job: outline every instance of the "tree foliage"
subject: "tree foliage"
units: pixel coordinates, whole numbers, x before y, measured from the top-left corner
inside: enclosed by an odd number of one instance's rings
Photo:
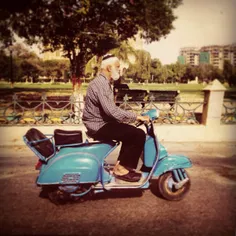
[[[1,14],[0,35],[0,40],[6,45],[11,44],[13,39],[13,33],[15,33],[20,37],[25,38],[29,44],[40,42],[49,49],[53,51],[62,47],[66,57],[70,59],[72,72],[78,77],[83,76],[86,63],[95,55],[101,56],[113,48],[118,47],[121,42],[133,37],[140,31],[142,38],[149,42],[157,41],[163,36],[168,35],[173,28],[173,22],[176,18],[174,15],[173,10],[181,4],[182,0],[122,0],[24,0],[18,1],[8,0],[1,3],[0,16]]]
[[[156,59],[152,59],[151,62],[150,74],[151,78],[150,77],[150,82],[158,82],[161,75],[161,71],[162,65],[160,61],[161,60],[154,58]]]
[[[136,50],[134,56],[135,56],[135,60],[134,64],[130,64],[126,74],[127,74],[128,77],[133,78],[134,81],[137,82],[141,82],[148,81],[150,80],[151,64],[151,58],[150,53],[144,50]]]
[[[13,81],[11,82],[26,82],[24,81],[33,82],[39,82],[39,76],[45,76],[51,78],[51,82],[60,80],[62,82],[68,81],[67,74],[69,71],[69,61],[65,59],[66,60],[50,60],[42,61],[36,54],[32,52],[22,44],[17,43],[11,47],[11,53],[7,50],[0,50],[0,78],[6,81],[10,81],[12,73]],[[12,69],[11,66],[11,60],[12,62]]]
[[[168,76],[172,83],[173,82],[180,82],[181,78],[182,78],[186,71],[186,67],[185,65],[181,65],[181,64],[177,62],[178,63],[173,64],[173,63],[169,65],[167,65],[168,72]]]
[[[35,53],[31,52],[25,47],[21,44],[18,43],[12,46],[11,46],[10,50],[1,50],[0,57],[1,64],[0,67],[0,78],[10,81],[10,79],[12,83],[22,81],[22,78],[25,76],[29,78],[30,76],[35,78],[37,77],[40,70],[39,59],[37,55]]]
[[[40,63],[43,69],[41,75],[42,76],[49,78],[50,78],[50,82],[52,83],[57,81],[60,80],[60,82],[67,82],[67,80],[68,80],[66,75],[69,71],[69,64],[68,60],[45,60],[47,61],[43,61]]]
[[[232,66],[232,64],[227,60],[225,61],[224,62],[223,71],[223,75],[226,81],[228,81],[230,86],[236,85],[236,68]]]
[[[2,50],[0,50],[0,79],[5,79],[10,80],[10,57],[6,55],[4,51]]]

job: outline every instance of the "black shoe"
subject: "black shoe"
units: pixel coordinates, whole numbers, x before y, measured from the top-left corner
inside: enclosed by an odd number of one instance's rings
[[[124,165],[125,169],[126,169],[130,172],[134,172],[137,173],[135,169],[125,166]]]
[[[152,168],[153,167],[147,167],[143,164],[140,170],[140,171],[145,172],[150,172]]]
[[[141,178],[142,174],[140,173],[138,173],[134,171],[129,171],[127,174],[123,175],[118,175],[114,174],[115,177],[122,180],[129,182],[138,182]]]

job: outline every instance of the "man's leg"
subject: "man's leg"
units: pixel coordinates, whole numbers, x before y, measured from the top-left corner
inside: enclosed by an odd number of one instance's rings
[[[110,140],[114,140],[121,141],[122,145],[118,159],[119,160],[121,165],[127,167],[134,169],[136,169],[139,159],[140,156],[143,150],[146,137],[145,133],[143,130],[130,125],[116,122],[112,122],[114,123],[109,123],[105,125],[97,132],[95,136],[97,139]]]

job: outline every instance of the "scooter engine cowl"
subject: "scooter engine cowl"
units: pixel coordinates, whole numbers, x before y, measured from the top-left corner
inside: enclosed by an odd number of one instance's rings
[[[81,152],[74,150],[74,152],[67,152],[66,154],[60,155],[60,151],[54,158],[50,159],[46,165],[41,171],[37,180],[37,185],[52,184],[68,184],[89,183],[97,182],[99,178],[99,173],[100,163],[97,157],[93,154]]]

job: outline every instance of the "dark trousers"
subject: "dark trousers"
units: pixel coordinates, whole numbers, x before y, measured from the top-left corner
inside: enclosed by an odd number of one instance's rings
[[[139,158],[143,150],[145,141],[146,140],[146,136],[145,132],[141,129],[127,124],[115,122],[111,122],[113,123],[108,123],[98,130],[96,134],[95,133],[95,138],[101,140],[115,140],[120,141],[123,143],[122,144],[118,159],[119,160],[121,165],[124,166],[131,168],[136,169],[138,164]]]

